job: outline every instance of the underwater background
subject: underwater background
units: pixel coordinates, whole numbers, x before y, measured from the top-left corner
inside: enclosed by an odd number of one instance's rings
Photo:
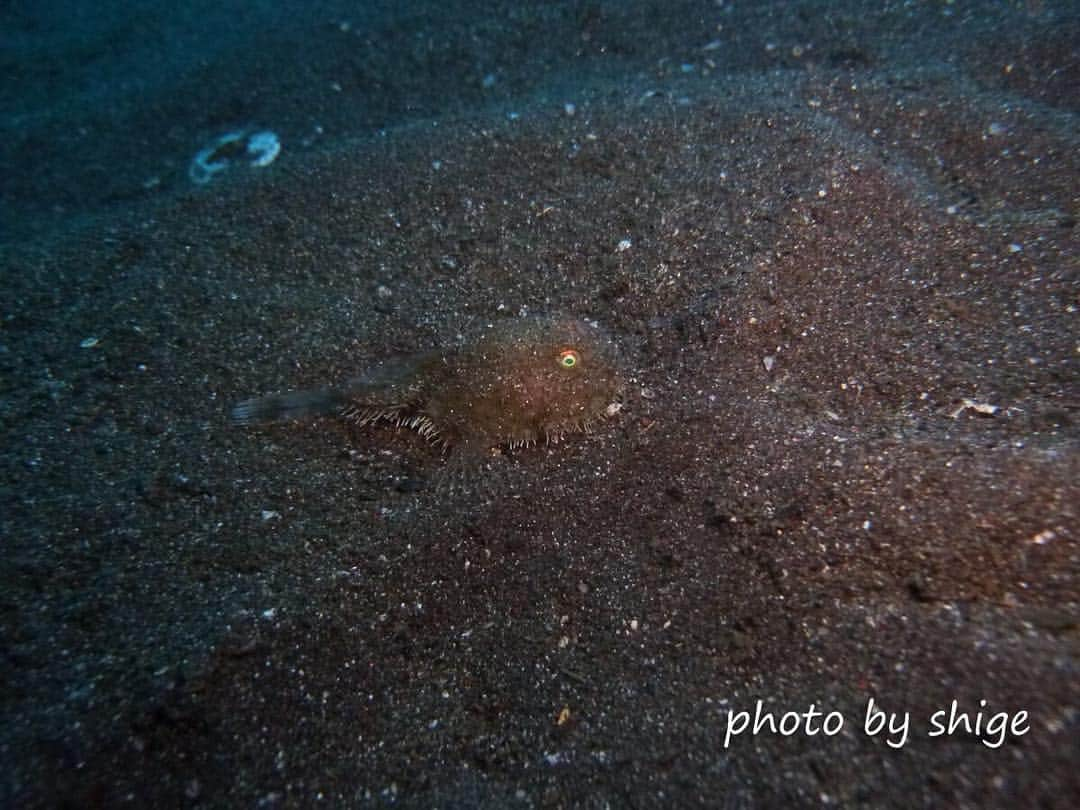
[[[0,5],[0,797],[3,807],[386,807],[1074,807],[1080,791],[1080,371],[1080,7],[1074,2],[660,0],[96,3],[10,1]],[[513,321],[552,315],[598,327],[617,351],[622,394],[589,429],[552,442],[445,452],[409,426],[333,419],[242,426],[229,413],[246,397],[331,385],[401,363],[425,370],[429,402],[454,404],[503,374],[506,356],[474,336],[513,333]]]

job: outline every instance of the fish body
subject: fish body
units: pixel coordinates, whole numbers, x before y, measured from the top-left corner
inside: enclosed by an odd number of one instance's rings
[[[340,386],[278,394],[242,401],[231,412],[234,423],[244,424],[335,415],[362,425],[385,420],[414,430],[444,448],[460,446],[482,449],[499,446],[516,447],[560,439],[564,434],[588,430],[598,420],[617,411],[623,385],[616,348],[602,330],[582,320],[554,317],[533,317],[503,321],[481,332],[461,346],[383,361]]]

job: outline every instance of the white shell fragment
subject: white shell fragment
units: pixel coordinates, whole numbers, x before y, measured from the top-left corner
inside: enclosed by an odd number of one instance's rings
[[[248,139],[247,146],[247,153],[250,158],[250,165],[254,167],[265,167],[274,161],[280,153],[281,147],[280,141],[277,135],[270,131],[263,131],[252,134]]]
[[[243,162],[252,167],[259,168],[268,166],[277,158],[281,150],[280,140],[274,132],[266,130],[251,133],[241,130],[226,133],[198,152],[192,160],[188,172],[190,179],[195,183],[201,185],[208,183],[217,174],[229,168],[236,162]]]
[[[949,414],[951,418],[955,419],[966,410],[970,409],[981,415],[991,416],[996,414],[1000,407],[986,403],[980,403],[968,398],[963,398],[960,405]]]

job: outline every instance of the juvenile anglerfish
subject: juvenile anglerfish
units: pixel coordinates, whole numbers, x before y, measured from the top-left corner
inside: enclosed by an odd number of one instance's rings
[[[500,446],[514,448],[546,441],[556,441],[568,432],[587,431],[597,420],[617,413],[622,386],[616,348],[600,329],[580,319],[532,317],[504,321],[478,333],[473,340],[457,347],[383,361],[356,378],[334,387],[284,393],[242,401],[232,411],[232,419],[239,424],[297,419],[322,415],[336,415],[362,425],[384,421],[411,428],[445,448],[461,446],[478,451]]]

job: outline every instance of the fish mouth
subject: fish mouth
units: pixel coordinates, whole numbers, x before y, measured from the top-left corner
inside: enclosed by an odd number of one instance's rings
[[[605,406],[592,408],[586,413],[577,416],[555,421],[543,426],[539,432],[544,442],[553,444],[559,442],[567,435],[577,433],[591,434],[597,425],[616,416],[623,409],[623,399],[621,391],[617,391]]]

